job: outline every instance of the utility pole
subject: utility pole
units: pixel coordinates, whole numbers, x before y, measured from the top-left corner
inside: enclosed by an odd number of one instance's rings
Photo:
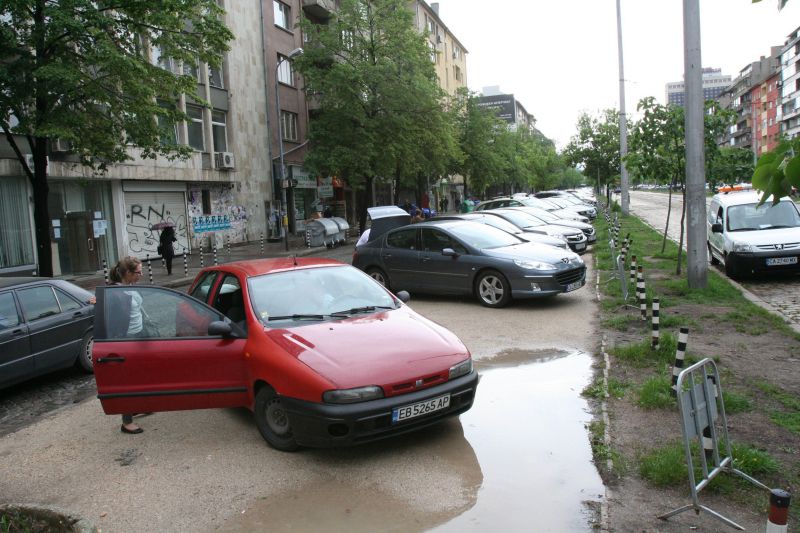
[[[621,191],[621,207],[623,215],[629,214],[629,179],[627,170],[624,159],[627,154],[627,130],[625,100],[624,75],[623,58],[622,33],[620,0],[616,0],[617,18],[618,40],[619,76],[619,86],[620,98],[619,117],[620,139],[620,161],[621,181],[620,185]]]
[[[704,142],[704,104],[702,84],[702,71],[699,0],[683,0],[685,76],[685,134],[686,156],[686,189],[685,194],[687,221],[687,264],[688,286],[692,288],[706,288],[707,284],[708,259],[707,255]]]

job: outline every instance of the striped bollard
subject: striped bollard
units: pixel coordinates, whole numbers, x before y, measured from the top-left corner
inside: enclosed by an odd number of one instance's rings
[[[204,267],[203,247],[203,244],[202,239],[199,244],[199,251],[200,265],[200,269],[203,269]]]
[[[146,257],[149,278],[149,282],[152,286],[153,282],[153,278],[151,262],[149,255],[148,253]]]
[[[779,489],[772,489],[770,496],[770,509],[765,533],[787,533],[788,512],[790,505],[791,494],[785,490]]]
[[[660,315],[660,299],[655,296],[652,300],[652,349],[656,351],[659,347],[660,335],[659,329]]]
[[[637,259],[636,255],[632,255],[630,265],[630,282],[631,286],[634,286],[636,282],[637,263]]]
[[[213,249],[213,254],[214,264],[215,266],[218,265],[217,248],[216,244],[215,242]]]
[[[305,231],[305,237],[306,245],[309,249],[311,246],[311,235],[310,228],[307,227]]]
[[[231,249],[230,234],[226,235],[227,249],[228,256],[230,259],[231,255]]]
[[[646,290],[642,267],[638,265],[637,270],[637,293],[640,305],[641,317],[642,322],[647,320],[647,311]]]
[[[672,372],[672,384],[671,388],[673,396],[677,396],[677,383],[678,377],[684,365],[685,354],[687,343],[689,330],[688,327],[681,327],[677,346],[675,359]]]
[[[183,251],[183,255],[184,275],[186,277],[188,277],[188,268],[187,255],[186,248],[184,248]]]
[[[108,267],[106,259],[102,259],[103,266],[104,280],[106,285],[110,284],[109,283],[109,280]]]
[[[260,255],[264,256],[264,243],[263,232],[261,232],[260,235]]]

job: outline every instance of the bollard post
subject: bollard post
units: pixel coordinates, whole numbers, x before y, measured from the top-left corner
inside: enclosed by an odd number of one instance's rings
[[[230,234],[226,235],[227,247],[227,251],[229,259],[230,259],[231,255],[231,249]]]
[[[149,278],[149,282],[152,286],[153,282],[153,278],[151,262],[149,255],[148,253],[146,257]]]
[[[311,235],[310,228],[306,226],[305,232],[305,236],[306,246],[311,249]]]
[[[200,265],[200,269],[203,269],[204,267],[203,247],[203,244],[202,239],[199,244],[199,251]]]
[[[635,285],[636,281],[637,263],[637,256],[632,254],[630,265],[630,282],[631,286]]]
[[[103,266],[104,280],[106,285],[110,284],[109,283],[109,280],[108,267],[106,259],[102,259]]]
[[[659,330],[660,316],[660,299],[655,296],[652,300],[652,337],[651,341],[653,350],[657,350],[659,348],[660,334]]]
[[[639,300],[641,315],[641,320],[646,322],[647,318],[647,310],[646,289],[645,282],[643,274],[643,270],[641,266],[637,266],[637,292]]]
[[[790,505],[791,494],[785,490],[779,489],[772,489],[770,497],[770,510],[765,533],[787,533],[788,512]]]
[[[687,343],[689,330],[688,327],[681,327],[680,329],[679,338],[676,350],[676,354],[672,372],[672,385],[671,387],[673,396],[677,396],[677,383],[678,377],[684,365],[685,354]]]
[[[214,264],[215,266],[218,265],[217,250],[216,241],[213,248],[213,254]]]
[[[260,255],[264,256],[264,247],[263,230],[260,234]]]
[[[187,255],[186,248],[184,248],[183,251],[183,257],[184,273],[184,277],[188,277],[188,270]]]

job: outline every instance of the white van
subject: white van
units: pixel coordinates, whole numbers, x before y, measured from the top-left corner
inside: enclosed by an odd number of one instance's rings
[[[760,193],[752,190],[744,190],[718,193],[712,199],[708,210],[707,229],[707,242],[711,264],[723,263],[727,275],[732,278],[742,277],[754,273],[788,271],[800,272],[800,210],[790,198],[783,197],[779,203],[773,205],[771,199],[759,207]]]

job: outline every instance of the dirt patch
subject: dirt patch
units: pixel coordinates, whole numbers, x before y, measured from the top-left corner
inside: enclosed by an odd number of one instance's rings
[[[723,391],[749,401],[749,408],[731,413],[727,405],[728,430],[732,442],[763,450],[778,462],[777,473],[756,477],[767,486],[795,492],[800,482],[800,434],[776,423],[772,418],[776,413],[799,417],[797,407],[786,407],[800,397],[800,341],[790,333],[780,331],[769,317],[736,306],[716,305],[711,301],[691,302],[655,283],[653,289],[673,303],[661,309],[661,323],[672,323],[671,327],[661,327],[661,336],[670,334],[677,338],[679,326],[686,325],[690,329],[687,351],[687,364],[708,357],[714,360],[719,369]],[[636,363],[611,355],[615,348],[650,341],[651,321],[640,321],[640,310],[619,306],[603,305],[602,319],[610,365],[608,381],[625,387],[620,398],[608,398],[609,431],[614,467],[609,472],[604,461],[596,461],[608,486],[608,530],[621,532],[734,531],[708,513],[683,512],[664,521],[656,516],[691,503],[689,482],[659,488],[641,475],[639,468],[641,457],[668,444],[682,442],[681,426],[677,407],[645,409],[638,404],[641,384],[657,375],[671,375],[671,366],[664,362]],[[744,482],[736,482],[727,490],[716,490],[713,486],[699,492],[700,503],[752,531],[764,531],[769,509],[769,493]],[[789,531],[800,531],[800,520],[796,494],[790,514]],[[651,270],[649,280],[667,280],[673,277],[668,272]],[[615,295],[606,294],[601,299],[614,301]]]

